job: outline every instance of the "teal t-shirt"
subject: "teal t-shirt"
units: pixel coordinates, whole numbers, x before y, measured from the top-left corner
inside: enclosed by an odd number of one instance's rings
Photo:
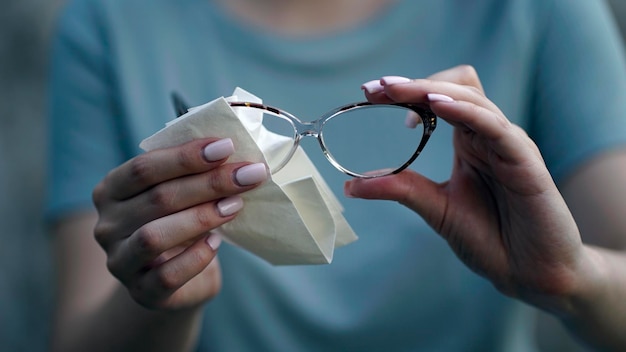
[[[592,155],[626,144],[626,63],[621,43],[607,8],[601,1],[535,0],[402,0],[355,28],[328,35],[296,39],[277,35],[232,19],[209,0],[71,0],[60,17],[52,64],[49,215],[53,218],[91,206],[91,188],[111,169],[140,152],[137,144],[175,116],[170,97],[172,90],[180,93],[194,106],[231,93],[237,85],[263,98],[265,102],[311,121],[334,107],[364,99],[359,84],[388,74],[419,78],[462,63],[475,65],[488,95],[511,120],[525,128],[537,142],[555,179],[560,182]],[[228,243],[219,248],[225,286],[219,296],[207,305],[198,351],[533,351],[530,309],[498,293],[488,282],[465,268],[437,235],[412,212],[393,202],[346,199],[341,192],[346,176],[330,166],[315,143],[304,143],[304,148],[344,206],[347,219],[361,239],[336,251],[332,265],[275,267]],[[447,180],[452,164],[451,127],[442,121],[413,168],[438,181]]]

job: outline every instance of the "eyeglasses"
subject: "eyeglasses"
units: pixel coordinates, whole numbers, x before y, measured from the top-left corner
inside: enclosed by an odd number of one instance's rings
[[[228,102],[237,113],[262,113],[262,123],[266,130],[273,133],[272,137],[282,139],[282,143],[278,143],[270,153],[272,157],[267,161],[272,174],[276,173],[286,165],[295,153],[303,136],[312,136],[317,139],[324,155],[335,168],[348,175],[360,178],[374,178],[398,173],[408,167],[420,154],[436,127],[437,117],[426,104],[375,104],[368,102],[362,102],[345,105],[328,112],[318,119],[310,122],[304,122],[288,112],[271,106],[250,102]],[[177,93],[173,93],[172,97],[177,116],[181,116],[187,112],[188,107]]]

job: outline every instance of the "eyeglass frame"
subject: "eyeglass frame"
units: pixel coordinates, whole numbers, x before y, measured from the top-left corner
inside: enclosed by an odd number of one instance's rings
[[[437,116],[432,111],[427,104],[407,103],[386,103],[382,104],[372,103],[367,101],[347,104],[334,109],[326,113],[316,120],[304,122],[292,114],[284,110],[260,103],[241,101],[227,102],[232,107],[246,107],[268,112],[274,116],[285,119],[294,127],[293,144],[289,152],[284,158],[279,165],[270,171],[273,174],[281,170],[290,160],[296,151],[302,137],[311,136],[316,138],[327,160],[337,169],[345,174],[357,178],[373,178],[397,174],[411,165],[420,154],[437,126]],[[407,109],[416,113],[420,118],[424,128],[420,142],[411,157],[403,164],[389,173],[370,175],[357,173],[349,170],[340,164],[332,155],[323,142],[323,127],[329,120],[345,112],[371,107],[394,107]],[[190,109],[179,94],[172,92],[172,100],[177,117],[184,115]],[[314,127],[312,129],[305,127]]]

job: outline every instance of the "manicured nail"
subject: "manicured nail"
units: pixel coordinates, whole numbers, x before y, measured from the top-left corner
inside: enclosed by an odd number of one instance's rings
[[[380,80],[373,80],[365,83],[361,85],[361,89],[362,89],[368,92],[366,93],[372,94],[380,92],[384,90],[384,87],[381,85]]]
[[[446,95],[434,93],[429,93],[428,95],[427,93],[428,100],[431,102],[454,102],[454,99]]]
[[[222,241],[222,236],[220,232],[214,231],[216,232],[211,232],[209,236],[206,239],[206,243],[215,251],[218,249]]]
[[[229,156],[234,153],[234,146],[232,141],[230,138],[226,138],[211,143],[206,146],[203,151],[203,154],[206,160],[210,162],[220,160]]]
[[[363,173],[363,175],[368,176],[375,176],[390,175],[397,169],[393,168],[386,168],[382,169],[368,171]]]
[[[226,217],[236,213],[237,212],[242,209],[243,205],[243,201],[241,197],[237,196],[230,196],[232,197],[225,198],[221,200],[217,204],[217,208],[219,213],[222,217]]]
[[[354,198],[354,197],[351,192],[351,184],[353,184],[349,181],[348,181],[344,183],[343,192],[344,190],[344,195],[348,198]]]
[[[422,121],[421,117],[415,112],[413,111],[408,111],[405,120],[405,126],[412,129],[416,128]]]
[[[380,84],[384,86],[387,86],[397,84],[402,84],[411,82],[412,80],[408,78],[400,76],[385,76],[380,79]]]
[[[235,175],[235,181],[241,186],[246,186],[255,184],[266,180],[268,176],[266,165],[262,163],[257,163],[244,166],[236,170]]]

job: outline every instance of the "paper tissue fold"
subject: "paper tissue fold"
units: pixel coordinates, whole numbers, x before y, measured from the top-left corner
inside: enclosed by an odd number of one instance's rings
[[[355,241],[357,237],[342,214],[343,208],[303,150],[299,146],[292,158],[283,169],[272,175],[268,181],[259,187],[241,195],[244,200],[244,207],[234,220],[219,227],[226,240],[249,251],[275,265],[327,264],[331,262],[335,248]],[[260,99],[238,87],[231,97],[217,99],[201,106],[190,109],[188,113],[170,122],[161,130],[141,142],[140,147],[145,151],[179,145],[197,138],[214,137],[232,139],[235,146],[235,153],[229,157],[228,162],[246,161],[267,163],[276,151],[292,141],[269,132],[261,124],[262,114],[250,109],[241,110],[230,106],[227,101],[244,101],[261,103]]]

